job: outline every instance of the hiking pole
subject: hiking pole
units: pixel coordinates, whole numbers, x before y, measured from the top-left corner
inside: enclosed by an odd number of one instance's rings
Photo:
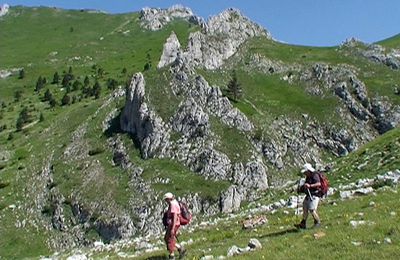
[[[313,199],[311,195],[310,191],[307,187],[307,192],[309,197],[312,202],[313,200]]]
[[[300,215],[299,212],[299,207],[300,193],[300,189],[301,179],[299,179],[297,189],[297,202],[296,200],[297,206],[296,215]]]

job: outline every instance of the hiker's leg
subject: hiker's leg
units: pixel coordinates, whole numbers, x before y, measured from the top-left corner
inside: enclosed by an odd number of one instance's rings
[[[314,219],[314,224],[320,223],[320,220],[319,215],[318,215],[316,210],[312,210],[311,213]]]
[[[308,217],[308,214],[309,208],[307,196],[303,201],[303,219],[304,223],[306,221]]]
[[[295,224],[295,227],[303,229],[306,229],[306,222],[308,215],[308,203],[306,199],[304,199],[303,202],[303,217],[302,221],[298,224]]]
[[[169,255],[172,256],[174,255],[174,253],[176,246],[176,238],[175,236],[170,233],[172,232],[167,231],[164,238],[167,246],[167,250],[169,251]]]
[[[320,219],[318,214],[317,211],[318,206],[319,202],[319,197],[314,197],[310,208],[310,211],[312,215],[314,220],[314,224],[318,224],[320,223]]]

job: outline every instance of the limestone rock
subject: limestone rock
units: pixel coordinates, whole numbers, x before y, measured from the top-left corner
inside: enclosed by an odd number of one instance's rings
[[[121,129],[132,134],[140,144],[142,156],[144,158],[151,158],[156,156],[163,157],[168,153],[169,141],[169,129],[158,115],[150,109],[145,101],[145,81],[143,75],[140,73],[136,73],[133,77],[130,85],[127,90],[126,99],[126,103],[121,116]]]
[[[0,6],[0,17],[1,17],[5,15],[9,12],[9,5],[7,4],[2,4],[4,5]]]
[[[171,34],[166,41],[163,48],[163,52],[159,62],[157,66],[157,68],[161,68],[172,63],[177,59],[179,54],[181,51],[181,46],[177,37],[175,33],[171,31]]]
[[[179,108],[174,117],[172,121],[172,126],[174,130],[190,138],[198,137],[202,137],[206,136],[209,132],[209,118],[208,114],[203,111],[202,107],[198,105],[193,98],[188,98]]]
[[[116,239],[125,239],[131,237],[136,231],[136,229],[129,216],[121,216],[108,220],[100,220],[96,221],[95,225],[98,232],[106,241],[110,241]]]
[[[262,249],[262,245],[258,239],[253,238],[251,239],[250,240],[248,244],[248,248],[249,247],[254,250],[261,249]]]
[[[228,190],[224,192],[221,196],[220,201],[221,212],[225,213],[229,213],[238,210],[242,201],[244,197],[244,193],[241,189],[240,187],[233,185],[228,188]]]
[[[244,187],[248,190],[252,190],[261,191],[268,189],[268,182],[267,178],[266,167],[261,160],[256,160],[258,161],[254,161],[247,163],[244,168],[241,164],[237,164],[234,168],[233,179],[234,183],[238,184],[239,186]]]
[[[147,29],[154,31],[162,29],[163,27],[176,18],[185,19],[194,24],[202,25],[205,22],[200,18],[195,16],[190,8],[184,7],[180,5],[175,5],[167,9],[151,8],[146,7],[142,9],[140,15],[141,26]]]

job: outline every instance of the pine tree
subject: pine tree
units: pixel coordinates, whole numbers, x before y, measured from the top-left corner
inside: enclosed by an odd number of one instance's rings
[[[25,77],[25,73],[24,69],[21,69],[19,72],[19,77],[17,78],[22,79]]]
[[[60,78],[58,72],[55,72],[53,76],[53,79],[51,84],[59,84]]]
[[[100,97],[101,91],[101,87],[99,83],[99,82],[96,81],[95,85],[93,87],[92,95],[96,98],[94,99],[98,99]]]
[[[231,79],[228,84],[227,87],[227,91],[233,101],[238,101],[238,100],[242,95],[242,89],[239,82],[238,81],[235,70],[232,73]]]
[[[84,87],[85,87],[89,86],[90,82],[89,78],[87,75],[84,80]]]
[[[81,82],[77,80],[75,80],[72,86],[72,91],[76,91],[79,90],[80,86],[81,86]]]
[[[15,90],[14,97],[16,102],[19,102],[21,99],[23,94],[22,90],[17,90],[16,92]]]
[[[57,102],[53,96],[52,96],[50,100],[49,99],[49,104],[51,108],[54,108],[57,104]]]
[[[39,121],[42,122],[45,120],[44,117],[43,113],[40,113],[40,116]]]
[[[71,101],[71,100],[70,96],[66,93],[63,97],[61,101],[61,103],[64,107],[64,105],[69,105]]]
[[[47,89],[44,95],[43,100],[46,101],[50,101],[53,97],[53,96],[49,89]]]
[[[36,83],[35,91],[38,92],[44,87],[45,83],[45,79],[40,76],[39,77]]]
[[[18,131],[22,130],[23,126],[31,121],[31,117],[29,113],[29,111],[27,107],[24,107],[20,113],[16,123],[17,132]]]

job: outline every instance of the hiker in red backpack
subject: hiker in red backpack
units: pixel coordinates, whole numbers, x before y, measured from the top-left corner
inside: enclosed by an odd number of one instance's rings
[[[312,166],[310,163],[305,163],[301,172],[307,175],[306,177],[304,185],[300,187],[299,192],[305,192],[306,196],[303,202],[303,218],[300,223],[295,225],[297,228],[306,229],[306,222],[308,217],[309,211],[312,215],[314,220],[314,227],[320,227],[320,219],[317,213],[317,209],[320,198],[320,191],[321,181],[320,176],[316,170]]]
[[[174,197],[172,193],[169,192],[164,195],[164,199],[168,205],[168,209],[165,214],[166,228],[166,232],[164,238],[167,248],[169,252],[169,259],[175,259],[174,252],[176,248],[179,253],[179,258],[183,257],[186,251],[183,246],[177,245],[177,235],[180,225],[180,218],[181,212],[180,207],[178,201]]]

